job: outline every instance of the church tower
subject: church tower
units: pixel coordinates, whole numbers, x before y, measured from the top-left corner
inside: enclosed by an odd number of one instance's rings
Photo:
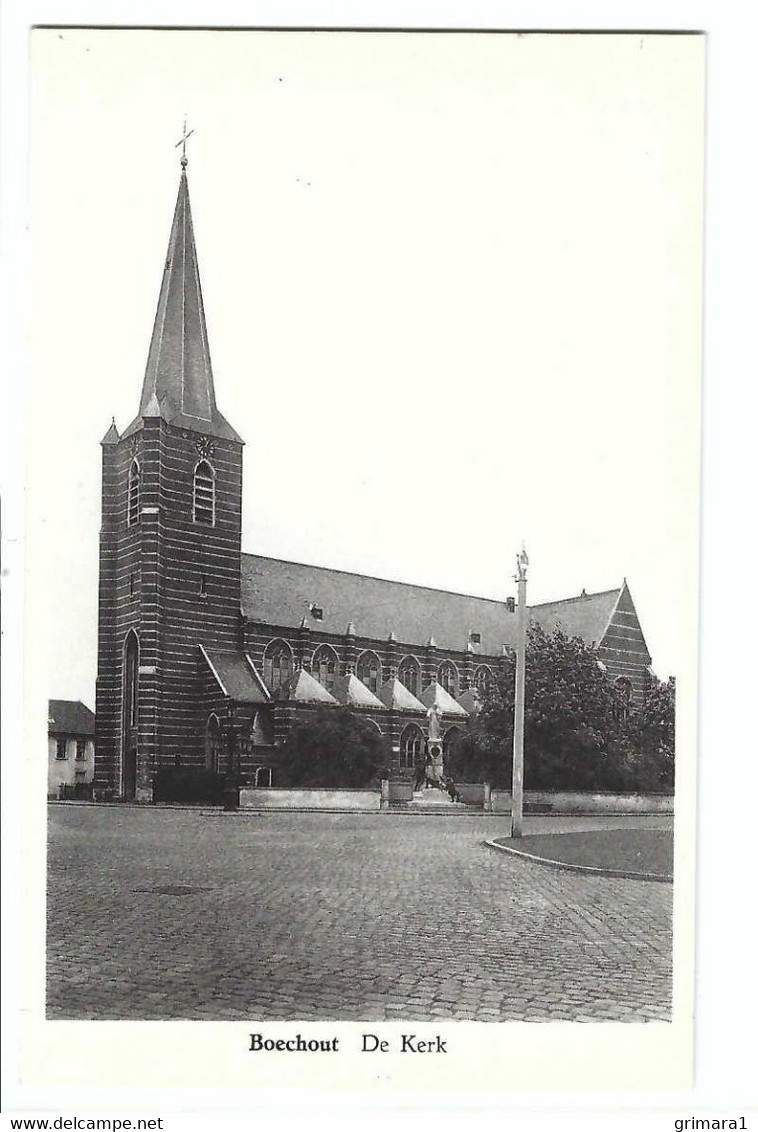
[[[205,766],[204,718],[201,709],[204,683],[203,648],[235,652],[241,645],[240,574],[242,478],[242,440],[217,409],[194,238],[187,177],[187,158],[182,156],[180,181],[138,414],[121,435],[113,422],[102,442],[102,519],[100,539],[98,662],[96,705],[96,788],[99,795],[150,800],[155,769],[167,765]]]

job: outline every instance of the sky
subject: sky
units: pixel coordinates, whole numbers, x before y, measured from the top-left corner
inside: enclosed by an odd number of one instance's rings
[[[31,129],[32,367],[27,416],[28,540],[44,590],[49,696],[95,702],[100,441],[113,415],[122,430],[137,410],[180,171],[177,141],[188,116],[189,184],[218,406],[245,440],[243,550],[495,598],[513,595],[515,555],[524,541],[530,554],[529,603],[616,587],[627,577],[658,675],[665,677],[689,662],[696,638],[701,284],[703,44],[699,37],[40,30],[33,32]]]

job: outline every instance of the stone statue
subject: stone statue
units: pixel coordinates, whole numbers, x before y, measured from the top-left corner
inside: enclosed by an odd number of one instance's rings
[[[430,743],[437,742],[441,742],[442,738],[442,732],[440,722],[439,714],[436,706],[432,706],[427,712],[427,716],[429,721],[428,726],[428,738]]]

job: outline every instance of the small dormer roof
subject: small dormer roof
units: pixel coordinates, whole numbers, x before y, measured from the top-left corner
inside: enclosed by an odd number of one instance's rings
[[[336,706],[338,702],[323,685],[304,669],[298,669],[283,686],[274,693],[274,699],[290,702],[313,703]]]
[[[384,705],[370,689],[353,673],[348,673],[335,679],[331,694],[340,703],[347,706],[379,709],[383,709]]]
[[[427,709],[436,708],[441,714],[465,717],[469,713],[436,681],[432,681],[422,692],[421,700]]]
[[[425,713],[427,708],[407,689],[397,677],[393,677],[382,685],[379,694],[379,698],[384,707],[393,710]]]

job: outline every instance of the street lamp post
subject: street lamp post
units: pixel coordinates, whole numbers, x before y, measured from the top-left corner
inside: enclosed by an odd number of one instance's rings
[[[513,839],[522,837],[523,809],[524,752],[524,715],[527,619],[526,600],[526,589],[528,558],[524,547],[517,557],[517,573],[516,578],[518,586],[516,666],[514,713],[513,761],[512,790],[511,827],[510,835]]]

